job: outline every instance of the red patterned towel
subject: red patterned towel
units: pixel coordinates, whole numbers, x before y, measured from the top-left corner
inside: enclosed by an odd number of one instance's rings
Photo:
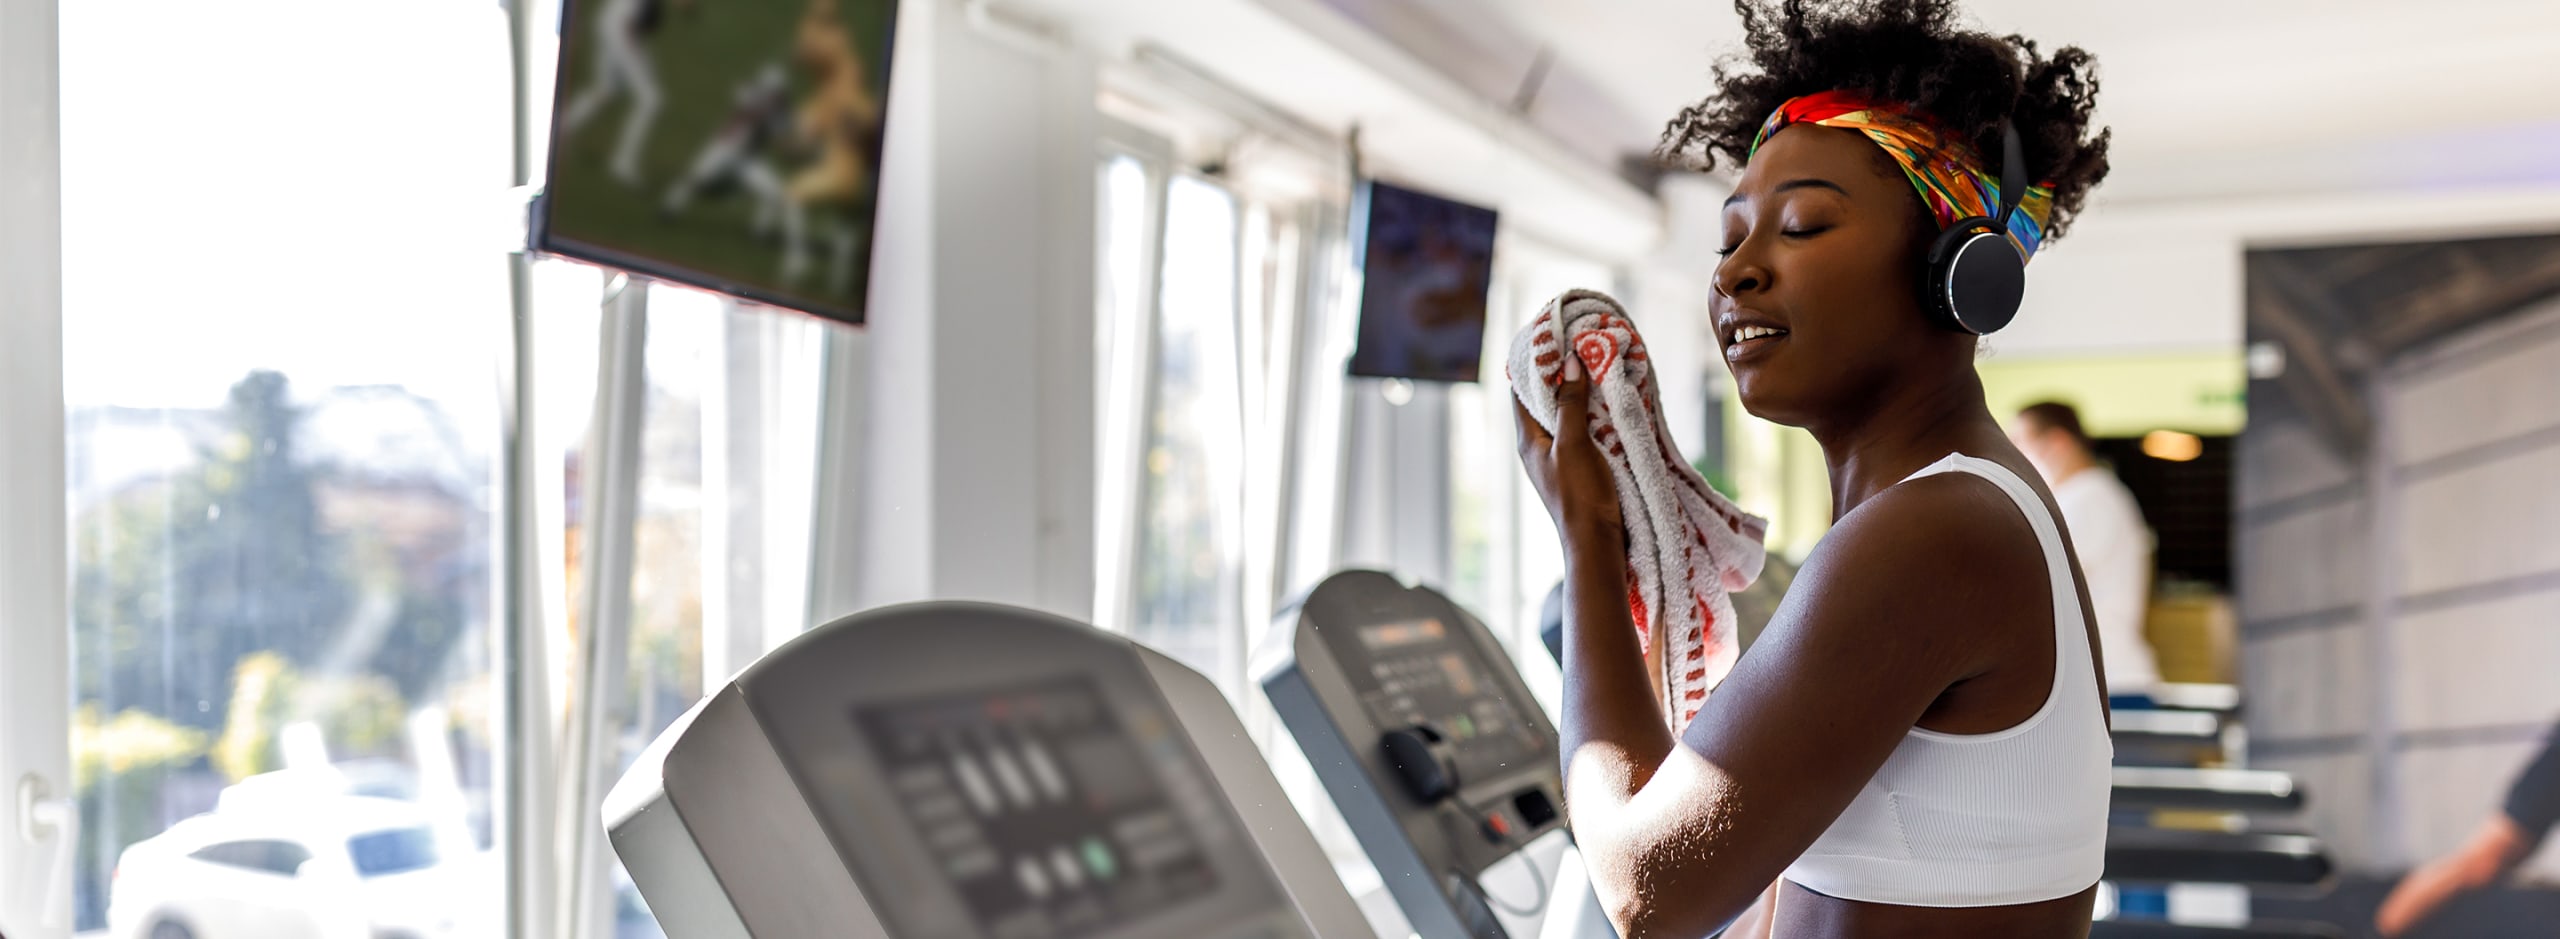
[[[1744,512],[1711,488],[1678,452],[1665,426],[1651,363],[1636,329],[1616,300],[1595,291],[1571,290],[1551,301],[1515,339],[1507,369],[1515,395],[1545,428],[1554,431],[1561,366],[1555,322],[1561,310],[1569,341],[1594,383],[1587,427],[1611,464],[1629,539],[1629,603],[1644,649],[1662,648],[1665,717],[1675,732],[1685,728],[1740,653],[1729,593],[1747,588],[1759,575],[1764,559],[1765,521]]]

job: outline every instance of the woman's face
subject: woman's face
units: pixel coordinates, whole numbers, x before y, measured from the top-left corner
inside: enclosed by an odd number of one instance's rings
[[[1723,210],[1723,248],[1728,252],[1717,268],[1711,310],[1718,341],[1747,411],[1762,418],[1794,426],[1817,426],[1871,410],[1886,390],[1931,366],[1934,346],[1961,341],[1959,334],[1931,327],[1918,309],[1916,280],[1926,240],[1935,233],[1906,177],[1880,148],[1855,131],[1801,124],[1779,130],[1759,148]]]

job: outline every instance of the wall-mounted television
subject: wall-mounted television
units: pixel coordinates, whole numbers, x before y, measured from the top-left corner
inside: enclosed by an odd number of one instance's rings
[[[1355,376],[1470,383],[1479,379],[1497,218],[1497,211],[1370,179],[1359,186],[1352,206],[1354,255],[1363,273],[1357,341],[1349,369]]]
[[[533,246],[540,251],[859,324],[865,315],[897,0],[564,0],[547,181],[534,213]]]

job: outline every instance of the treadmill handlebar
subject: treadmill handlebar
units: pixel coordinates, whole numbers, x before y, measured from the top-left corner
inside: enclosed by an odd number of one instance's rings
[[[2220,718],[2213,713],[2196,711],[2140,710],[2118,710],[2113,713],[2110,724],[2111,733],[2117,736],[2138,735],[2142,736],[2183,738],[2208,741],[2216,738],[2221,730]]]
[[[2194,809],[2198,810],[2287,812],[2301,809],[2306,796],[2290,774],[2259,770],[2118,767],[2113,770],[2112,804],[2118,809]]]
[[[2119,827],[2110,829],[2104,878],[2119,882],[2163,882],[2224,883],[2269,886],[2306,886],[2327,884],[2335,867],[2319,840],[2309,835],[2266,833],[2234,833]]]

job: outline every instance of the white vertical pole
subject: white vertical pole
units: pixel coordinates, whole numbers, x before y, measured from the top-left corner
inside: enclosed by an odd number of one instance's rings
[[[808,616],[809,601],[815,594],[811,577],[814,544],[815,504],[821,447],[826,353],[830,338],[840,327],[766,319],[761,327],[760,388],[766,438],[760,448],[763,558],[758,585],[763,597],[752,660],[816,624]]]
[[[558,475],[544,472],[536,428],[535,331],[532,321],[532,257],[526,248],[510,256],[510,314],[505,333],[508,357],[498,364],[502,423],[499,525],[492,556],[498,559],[493,659],[501,676],[492,825],[502,882],[505,934],[512,939],[541,939],[552,935],[559,869],[554,847],[556,776],[554,707],[546,620],[539,482]],[[531,7],[535,0],[510,0],[506,3],[512,78],[513,186],[528,187],[535,181],[535,95],[549,93],[548,76],[536,74],[535,43],[550,27]]]
[[[609,925],[611,904],[606,888],[605,834],[599,813],[600,800],[617,768],[616,730],[625,722],[618,712],[629,661],[637,496],[641,468],[647,322],[646,281],[624,276],[619,290],[609,294],[601,331],[596,414],[582,461],[586,491],[583,552],[584,597],[572,720],[564,764],[558,844],[568,852],[559,868],[566,876],[554,935],[569,939],[597,939]]]
[[[56,4],[51,0],[0,0],[0,440],[8,441],[9,459],[0,460],[0,932],[17,939],[61,939],[71,934],[71,871],[77,834],[68,749],[69,643],[64,401],[62,395],[60,142]]]
[[[817,469],[808,537],[808,586],[803,619],[809,624],[822,623],[862,609],[865,571],[862,531],[863,501],[858,483],[843,478],[867,463],[864,457],[868,419],[863,405],[868,384],[869,336],[861,329],[841,327],[828,329],[824,341],[818,424]]]
[[[701,509],[698,572],[701,585],[700,686],[706,694],[718,688],[734,670],[752,660],[753,652],[740,657],[740,641],[754,630],[755,593],[738,589],[733,572],[760,566],[756,500],[738,500],[737,478],[753,478],[757,464],[754,449],[762,437],[752,379],[752,355],[755,343],[752,335],[737,337],[731,324],[744,318],[736,303],[722,303],[718,312],[695,324],[702,371],[699,408]]]

